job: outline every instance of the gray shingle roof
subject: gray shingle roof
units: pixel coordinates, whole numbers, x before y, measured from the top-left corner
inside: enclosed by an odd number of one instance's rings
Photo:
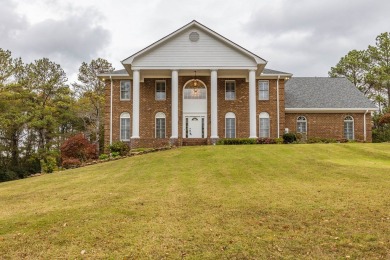
[[[262,72],[262,74],[268,74],[273,75],[284,74],[289,75],[292,73],[283,72],[270,69],[265,68]]]
[[[294,77],[287,81],[285,88],[285,107],[288,108],[368,108],[376,108],[376,106],[368,99],[346,78],[309,77]]]
[[[117,74],[119,75],[124,74],[128,74],[128,72],[124,69],[120,69],[122,70],[116,70],[112,72],[110,72],[99,74],[103,76],[104,75],[113,75]]]

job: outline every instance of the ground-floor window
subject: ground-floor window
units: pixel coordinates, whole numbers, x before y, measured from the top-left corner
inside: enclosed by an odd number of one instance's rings
[[[164,113],[160,112],[156,114],[156,138],[165,138],[166,136],[166,117]]]
[[[302,134],[306,134],[307,132],[307,121],[306,117],[302,116],[299,116],[297,119],[297,132]]]
[[[266,112],[261,112],[259,116],[259,137],[262,138],[269,138],[270,136],[270,118],[268,113]]]
[[[354,120],[352,116],[346,116],[344,119],[344,137],[349,140],[353,140],[354,138]]]
[[[125,112],[120,115],[120,140],[123,141],[129,141],[130,139],[130,114],[126,112]]]
[[[228,138],[235,138],[236,136],[236,118],[234,113],[230,112],[225,115],[225,137]]]

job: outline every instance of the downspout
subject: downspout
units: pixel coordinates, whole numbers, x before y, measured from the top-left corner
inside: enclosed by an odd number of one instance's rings
[[[277,137],[280,138],[280,108],[279,91],[279,83],[280,75],[278,75],[277,84]]]
[[[110,76],[111,85],[110,88],[110,146],[112,143],[112,133],[113,117],[113,85],[112,76]]]
[[[366,112],[364,114],[364,141],[368,140],[367,139],[367,135],[366,124],[366,115],[368,112],[368,110],[366,110]]]

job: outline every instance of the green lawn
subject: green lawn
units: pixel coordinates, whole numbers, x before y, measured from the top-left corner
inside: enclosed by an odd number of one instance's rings
[[[273,145],[189,147],[154,153],[33,178],[0,184],[0,259],[39,258],[136,259],[140,258],[165,259],[177,258],[200,259],[307,258],[311,259],[374,258],[390,259],[390,144],[316,144],[312,145]]]

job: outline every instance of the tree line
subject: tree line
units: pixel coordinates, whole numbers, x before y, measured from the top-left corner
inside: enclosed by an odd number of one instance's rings
[[[25,65],[21,58],[14,58],[9,50],[0,49],[0,181],[23,178],[31,174],[40,172],[50,165],[59,165],[60,155],[59,148],[63,142],[76,133],[83,132],[86,138],[91,142],[96,143],[98,149],[103,146],[104,142],[103,126],[102,122],[104,113],[104,83],[97,78],[98,73],[109,72],[115,70],[107,60],[99,58],[88,63],[83,62],[79,69],[78,79],[79,83],[67,84],[68,78],[61,66],[46,58],[39,59]]]

